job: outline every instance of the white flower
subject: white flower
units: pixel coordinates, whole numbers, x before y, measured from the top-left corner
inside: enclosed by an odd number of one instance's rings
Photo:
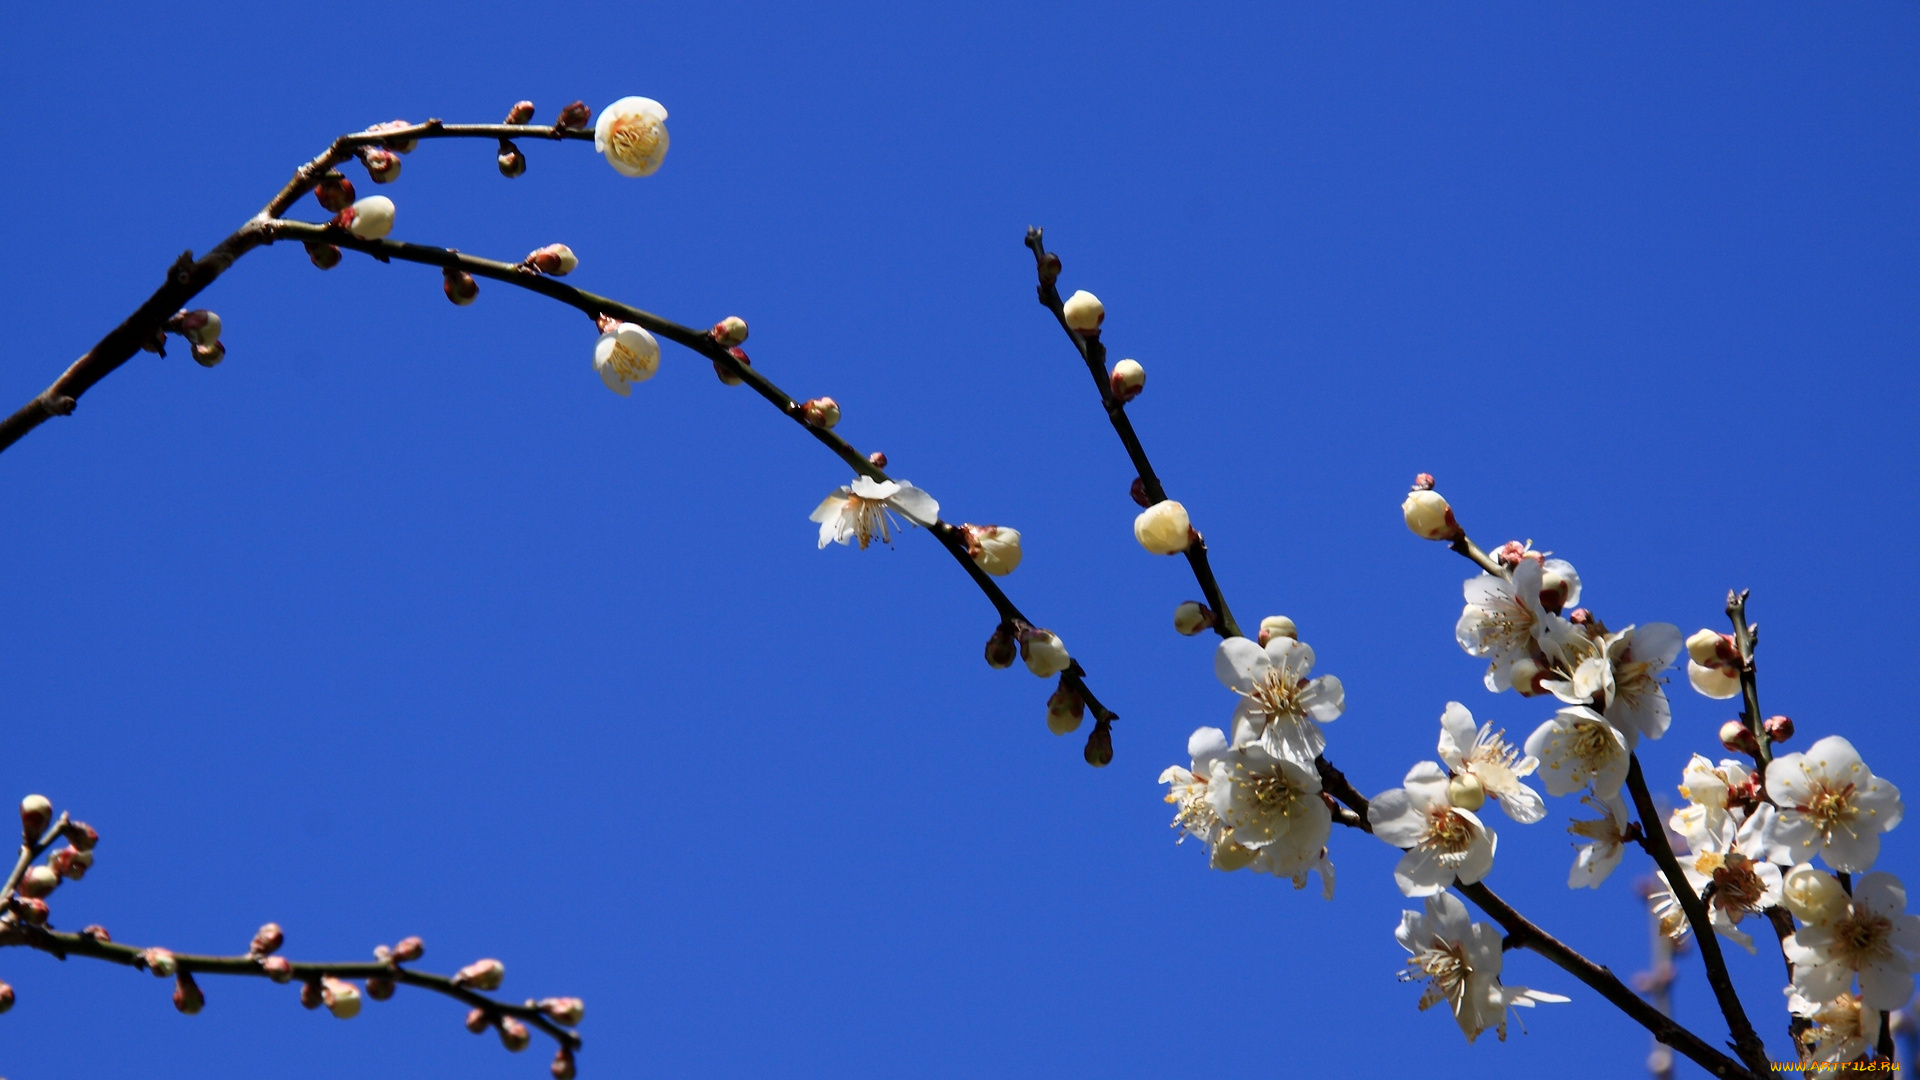
[[[1331,828],[1331,811],[1320,795],[1321,783],[1315,768],[1273,756],[1255,745],[1211,757],[1207,797],[1219,819],[1230,828],[1233,842],[1257,853],[1254,869],[1290,878],[1311,868],[1320,857]]]
[[[1192,768],[1169,766],[1159,777],[1159,783],[1170,785],[1165,801],[1177,807],[1172,826],[1180,832],[1178,843],[1189,837],[1197,839],[1212,851],[1226,838],[1228,831],[1208,797],[1213,763],[1229,752],[1225,734],[1220,728],[1202,727],[1193,732],[1188,745]]]
[[[1098,333],[1104,319],[1104,307],[1100,300],[1091,293],[1081,290],[1072,294],[1063,304],[1063,315],[1068,327],[1085,335],[1094,335]]]
[[[1059,636],[1048,630],[1035,628],[1022,635],[1020,649],[1022,657],[1031,672],[1039,677],[1046,678],[1068,669],[1072,663],[1070,655]]]
[[[630,177],[646,177],[659,169],[668,150],[669,140],[665,124],[668,113],[660,103],[650,98],[630,96],[618,100],[601,112],[595,127],[595,151],[605,155],[609,163],[622,175]]]
[[[819,548],[835,541],[843,545],[856,540],[863,551],[877,536],[882,542],[891,543],[892,533],[900,527],[891,515],[896,512],[913,524],[930,527],[938,520],[939,504],[928,494],[905,481],[877,481],[865,476],[856,476],[850,485],[842,487],[822,501],[809,519],[820,524]]]
[[[1020,532],[1012,528],[994,525],[979,526],[967,524],[962,529],[969,555],[986,573],[996,576],[1009,575],[1019,564],[1022,557]]]
[[[1449,702],[1441,718],[1442,729],[1438,747],[1442,761],[1457,775],[1471,775],[1477,779],[1486,794],[1498,799],[1507,816],[1519,823],[1535,823],[1545,817],[1546,807],[1539,794],[1519,780],[1535,772],[1537,759],[1521,756],[1520,751],[1504,741],[1504,731],[1495,733],[1491,722],[1476,729],[1471,712],[1461,703]]]
[[[1673,831],[1687,838],[1691,847],[1700,848],[1706,835],[1720,831],[1731,816],[1735,824],[1744,818],[1746,802],[1741,798],[1751,774],[1741,763],[1732,759],[1723,759],[1717,767],[1702,755],[1694,754],[1685,768],[1678,792],[1689,804],[1674,811],[1669,822]]]
[[[1670,705],[1662,689],[1662,675],[1682,649],[1683,640],[1673,624],[1656,623],[1630,628],[1608,635],[1597,650],[1578,665],[1572,681],[1576,697],[1561,696],[1564,701],[1590,701],[1595,693],[1604,694],[1604,716],[1618,728],[1658,740],[1665,732],[1671,721]]]
[[[609,389],[622,396],[630,395],[630,384],[649,380],[658,371],[660,351],[657,341],[648,331],[636,324],[623,322],[602,333],[595,343],[593,354],[593,366]]]
[[[1135,518],[1134,531],[1137,541],[1149,552],[1158,555],[1170,555],[1185,551],[1192,540],[1189,515],[1182,504],[1172,500],[1164,500],[1144,510]]]
[[[1591,785],[1595,794],[1604,797],[1616,795],[1628,772],[1630,751],[1637,737],[1631,732],[1623,733],[1591,709],[1584,706],[1570,706],[1560,709],[1555,718],[1542,724],[1528,739],[1524,749],[1545,767],[1539,775],[1551,795],[1561,796]]]
[[[1634,835],[1629,815],[1623,801],[1617,793],[1606,797],[1583,796],[1582,801],[1602,813],[1599,819],[1574,819],[1567,828],[1570,833],[1587,839],[1589,843],[1577,846],[1576,859],[1568,878],[1569,888],[1599,888],[1620,862],[1626,845]]]
[[[1718,934],[1733,940],[1751,953],[1756,951],[1751,936],[1737,929],[1744,917],[1782,903],[1782,874],[1770,860],[1784,851],[1773,837],[1778,811],[1770,804],[1763,803],[1741,824],[1727,817],[1718,829],[1703,832],[1696,840],[1690,837],[1693,853],[1681,857],[1681,868],[1695,894],[1706,899],[1711,923]]]
[[[1489,923],[1472,923],[1462,901],[1445,892],[1427,897],[1424,912],[1404,911],[1395,939],[1411,954],[1401,981],[1427,981],[1427,986],[1418,1004],[1421,1011],[1445,1001],[1470,1044],[1480,1033],[1492,1027],[1504,1042],[1508,1008],[1515,1006],[1531,1007],[1537,1002],[1566,1002],[1568,998],[1520,987],[1504,988],[1498,980],[1503,961],[1501,932]]]
[[[1315,721],[1332,721],[1344,712],[1344,691],[1341,682],[1331,675],[1308,679],[1315,658],[1312,648],[1292,638],[1275,637],[1264,647],[1238,636],[1222,642],[1216,650],[1215,668],[1218,679],[1242,697],[1233,717],[1233,743],[1237,748],[1257,743],[1273,757],[1284,757],[1309,768],[1325,747],[1325,738]]]
[[[1854,1062],[1864,1056],[1876,1043],[1883,1014],[1881,1010],[1863,1009],[1859,998],[1850,993],[1841,994],[1831,1002],[1825,1004],[1810,1001],[1789,989],[1789,1012],[1810,1021],[1810,1026],[1797,1036],[1803,1061],[1839,1064]]]
[[[1767,794],[1781,809],[1778,837],[1791,848],[1794,861],[1809,861],[1818,856],[1837,871],[1858,872],[1868,869],[1879,855],[1880,834],[1898,825],[1904,812],[1899,790],[1886,780],[1875,777],[1846,739],[1831,735],[1812,744],[1807,751],[1776,757],[1766,770]]]
[[[1906,889],[1891,873],[1875,872],[1857,879],[1844,913],[1827,921],[1810,921],[1782,942],[1782,948],[1793,969],[1793,989],[1810,1002],[1831,1002],[1850,989],[1854,976],[1858,976],[1861,1003],[1873,1009],[1890,1010],[1903,1006],[1914,993],[1914,966],[1920,959],[1920,916],[1905,913]]]
[[[1566,667],[1569,652],[1580,635],[1571,623],[1541,606],[1542,565],[1533,559],[1521,559],[1508,577],[1485,573],[1464,583],[1466,605],[1456,627],[1456,640],[1468,654],[1490,659],[1484,685],[1496,694],[1511,686],[1510,670],[1517,660],[1538,658],[1546,669]]]
[[[365,240],[375,240],[385,238],[390,232],[394,222],[396,207],[390,198],[383,196],[371,196],[355,201],[342,216],[347,219],[347,229],[353,236]]]
[[[1451,805],[1446,771],[1430,761],[1417,763],[1406,776],[1403,788],[1389,790],[1373,799],[1367,817],[1377,837],[1406,851],[1395,870],[1395,879],[1405,896],[1426,896],[1440,892],[1457,880],[1464,885],[1477,882],[1491,869],[1498,838],[1470,811]]]

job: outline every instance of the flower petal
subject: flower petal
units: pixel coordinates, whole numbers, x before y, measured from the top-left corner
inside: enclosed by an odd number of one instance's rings
[[[1254,641],[1241,637],[1224,639],[1216,649],[1215,664],[1216,675],[1221,682],[1230,688],[1243,693],[1251,690],[1256,679],[1265,675],[1272,665],[1267,652]]]

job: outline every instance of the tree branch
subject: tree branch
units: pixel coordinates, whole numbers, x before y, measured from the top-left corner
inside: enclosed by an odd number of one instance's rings
[[[1735,631],[1735,641],[1741,660],[1740,680],[1743,692],[1744,706],[1743,720],[1754,738],[1757,750],[1754,756],[1762,777],[1773,756],[1770,739],[1760,710],[1757,689],[1757,675],[1754,655],[1757,642],[1757,631],[1747,623],[1745,611],[1748,592],[1729,590],[1726,611]]]

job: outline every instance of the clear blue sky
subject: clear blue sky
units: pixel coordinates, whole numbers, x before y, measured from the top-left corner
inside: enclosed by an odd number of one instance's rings
[[[1486,692],[1451,638],[1466,564],[1406,534],[1396,508],[1412,474],[1431,470],[1479,538],[1528,537],[1574,562],[1606,620],[1718,626],[1726,587],[1753,587],[1765,703],[1811,737],[1840,732],[1912,795],[1916,353],[1916,9],[1907,5],[1238,6],[1203,13],[982,4],[951,8],[338,3],[270,7],[37,6],[8,12],[0,53],[10,127],[0,179],[10,311],[0,408],[22,403],[146,295],[179,250],[211,247],[336,133],[395,117],[496,121],[511,102],[655,96],[671,110],[672,153],[653,179],[623,180],[582,146],[528,145],[529,173],[506,182],[484,144],[431,144],[405,160],[395,237],[511,259],[554,240],[574,247],[580,284],[691,324],[745,315],[755,362],[791,392],[839,398],[845,435],[939,497],[949,518],[1016,525],[1028,545],[1011,593],[1066,640],[1121,717],[1109,770],[1045,731],[1041,682],[979,662],[993,614],[936,544],[818,552],[807,513],[848,471],[769,409],[679,349],[626,401],[607,393],[589,367],[593,329],[575,313],[496,284],[454,309],[430,270],[354,259],[323,276],[295,245],[253,254],[203,298],[227,320],[224,366],[142,356],[0,460],[0,677],[8,692],[0,793],[44,792],[101,828],[97,871],[55,897],[56,922],[192,951],[240,951],[260,921],[281,921],[297,958],[346,958],[417,932],[439,970],[497,955],[509,995],[585,997],[583,1076],[1157,1076],[1200,1069],[1395,1073],[1450,1062],[1486,1075],[1634,1076],[1644,1034],[1537,957],[1514,957],[1509,978],[1575,998],[1527,1016],[1532,1034],[1473,1046],[1396,982],[1394,851],[1355,833],[1334,836],[1340,893],[1331,904],[1174,847],[1155,775],[1233,704],[1212,676],[1211,641],[1173,635],[1170,610],[1196,592],[1181,563],[1145,556],[1131,538],[1130,472],[1064,339],[1034,300],[1023,228],[1043,224],[1075,287],[1106,300],[1108,343],[1150,376],[1133,414],[1171,491],[1190,507],[1241,618],[1287,613],[1349,693],[1328,753],[1371,793],[1430,755],[1450,697],[1524,735],[1548,709]],[[176,1016],[159,980],[11,949],[0,961],[21,1002],[0,1024],[5,1076],[544,1077],[546,1046],[516,1058],[464,1032],[452,1003],[407,991],[346,1024],[300,1010],[289,987],[208,979],[202,1016]],[[1645,963],[1635,855],[1603,892],[1569,894],[1565,800],[1544,824],[1499,826],[1496,889],[1622,974]],[[1675,729],[1643,757],[1665,791],[1729,712],[1677,686]],[[1784,1056],[1777,955],[1732,960],[1764,1036]],[[1719,1037],[1696,966],[1680,981],[1682,1015]],[[1920,824],[1889,835],[1880,866],[1912,877]]]

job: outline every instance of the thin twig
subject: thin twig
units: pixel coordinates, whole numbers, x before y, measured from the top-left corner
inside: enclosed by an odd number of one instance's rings
[[[28,869],[63,833],[70,820],[67,812],[63,811],[59,816],[36,841],[25,836],[15,866],[0,888],[0,914],[0,924],[11,918],[10,902],[20,882]]]
[[[1744,708],[1743,720],[1754,738],[1757,749],[1754,756],[1762,775],[1773,757],[1770,738],[1760,711],[1757,688],[1757,674],[1754,656],[1757,643],[1757,633],[1747,622],[1745,610],[1748,592],[1729,590],[1726,611],[1734,627],[1736,644],[1741,660],[1740,680],[1743,692]]]

